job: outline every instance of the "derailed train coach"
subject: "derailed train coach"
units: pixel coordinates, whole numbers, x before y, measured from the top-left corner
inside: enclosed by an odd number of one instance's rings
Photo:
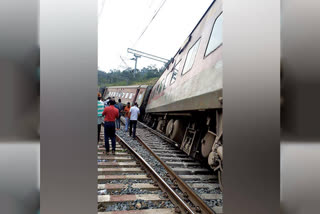
[[[117,102],[120,98],[122,103],[126,105],[129,101],[132,106],[136,101],[140,109],[141,114],[139,119],[142,120],[142,116],[145,115],[145,110],[147,102],[148,97],[150,93],[152,86],[144,85],[134,85],[130,86],[117,86],[107,87],[105,88],[103,97],[106,99],[109,97],[114,97]]]
[[[223,69],[222,52],[222,27],[223,17],[221,0],[216,0],[210,6],[186,40],[171,61],[169,65],[153,87],[149,98],[144,119],[145,123],[163,133],[175,141],[179,143],[180,148],[189,155],[205,162],[213,169],[218,172],[220,182],[221,182],[223,151],[223,140],[222,136],[223,132],[222,123],[222,73]]]
[[[137,102],[140,108],[141,113],[139,119],[151,127],[164,134],[179,144],[180,149],[189,155],[201,161],[211,167],[218,175],[219,181],[222,187],[221,177],[223,169],[223,153],[222,100],[222,91],[223,87],[222,82],[223,63],[222,58],[222,25],[223,21],[222,0],[216,0],[210,6],[185,41],[172,59],[164,72],[153,87],[145,85],[106,87],[104,93],[104,98],[111,97],[120,98],[123,104]]]

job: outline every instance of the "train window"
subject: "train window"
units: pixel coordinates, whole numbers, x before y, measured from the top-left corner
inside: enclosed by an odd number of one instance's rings
[[[165,77],[162,81],[162,90],[166,89],[165,88],[165,85],[166,79]]]
[[[223,40],[222,36],[223,36],[222,26],[223,24],[223,19],[222,12],[216,19],[214,23],[213,27],[209,40],[205,54],[205,56],[209,55],[211,53],[215,50],[222,44]]]
[[[123,99],[125,97],[125,93],[123,93],[122,96]]]
[[[162,92],[160,91],[164,90],[164,83],[165,79],[164,78],[161,82],[159,91]]]
[[[129,99],[132,99],[133,93],[130,93]]]
[[[167,88],[172,75],[172,72],[171,72],[167,74],[164,86],[164,89]]]
[[[178,73],[179,69],[181,62],[180,64],[181,60],[173,66],[172,70],[171,74],[172,73],[170,84],[172,84],[176,81],[176,77]]]
[[[198,48],[200,43],[200,39],[198,39],[193,46],[189,49],[186,59],[182,73],[182,75],[186,73],[190,70],[191,70],[192,67],[194,63]]]
[[[153,86],[150,96],[152,100],[153,96],[154,98],[155,91]]]
[[[126,93],[125,99],[126,98],[128,98],[129,93]]]

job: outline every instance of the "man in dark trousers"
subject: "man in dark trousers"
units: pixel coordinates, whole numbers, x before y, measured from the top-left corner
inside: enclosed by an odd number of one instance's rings
[[[118,103],[115,104],[115,106],[119,111],[119,116],[120,117],[116,118],[116,130],[120,130],[120,126],[121,122],[120,118],[121,118],[123,110],[123,104],[121,103],[121,99],[118,99]]]
[[[106,153],[109,153],[110,149],[109,148],[109,138],[111,139],[112,145],[112,154],[115,154],[115,147],[116,149],[115,140],[115,121],[118,116],[119,118],[119,113],[118,109],[114,107],[115,103],[115,101],[110,99],[109,104],[111,106],[107,106],[104,110],[102,114],[102,115],[106,117],[104,119],[105,143]]]

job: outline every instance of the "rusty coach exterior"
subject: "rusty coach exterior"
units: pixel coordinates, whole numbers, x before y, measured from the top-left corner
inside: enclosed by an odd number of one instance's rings
[[[152,87],[153,86],[143,85],[134,85],[132,86],[117,86],[107,87],[105,88],[104,99],[106,99],[109,97],[114,97],[117,102],[119,98],[120,100],[121,98],[121,102],[126,105],[129,101],[132,106],[136,101],[139,107],[140,107],[141,115],[144,115],[145,110],[147,102],[148,96]]]

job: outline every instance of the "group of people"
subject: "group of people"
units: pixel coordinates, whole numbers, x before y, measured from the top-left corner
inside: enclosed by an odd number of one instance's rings
[[[136,102],[131,108],[129,101],[124,107],[120,99],[116,102],[114,97],[109,97],[103,101],[100,93],[98,93],[97,113],[98,119],[98,144],[100,140],[101,127],[103,123],[104,127],[104,133],[106,153],[110,153],[109,139],[110,137],[112,144],[112,154],[115,154],[115,134],[116,130],[120,130],[121,116],[125,116],[125,131],[127,132],[129,126],[129,135],[135,139],[136,133],[136,127],[138,118],[140,114],[140,111]]]

